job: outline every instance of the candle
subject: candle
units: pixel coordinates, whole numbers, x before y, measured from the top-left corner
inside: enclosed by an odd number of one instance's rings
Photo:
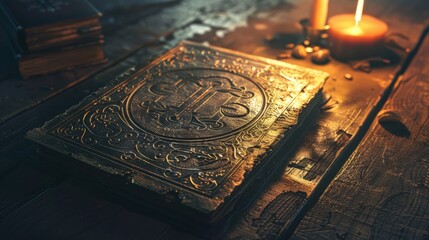
[[[315,29],[324,29],[326,25],[327,16],[328,12],[328,6],[329,0],[314,0],[311,12],[310,23],[311,27]]]
[[[363,10],[364,0],[359,0],[357,7],[356,14],[343,14],[334,16],[330,18],[328,24],[330,25],[329,36],[329,47],[332,56],[340,60],[348,60],[368,58],[379,55],[380,51],[383,47],[384,37],[388,29],[387,24],[378,19],[371,16],[362,14]]]

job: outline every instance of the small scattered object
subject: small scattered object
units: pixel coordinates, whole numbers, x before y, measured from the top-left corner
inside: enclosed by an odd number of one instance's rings
[[[323,65],[329,63],[330,60],[329,55],[329,50],[325,49],[323,49],[318,51],[313,54],[312,54],[311,58],[312,62],[319,65]]]
[[[350,81],[353,80],[353,76],[351,74],[347,73],[344,75],[344,77],[345,79]]]
[[[374,57],[370,58],[357,61],[349,61],[349,65],[351,66],[353,70],[360,71],[364,72],[369,73],[372,71],[372,65],[375,65],[380,64],[385,65],[390,64],[390,60],[388,59],[383,58],[379,57]]]
[[[285,45],[285,48],[289,50],[293,49],[295,46],[295,44],[293,43],[289,43]]]
[[[402,121],[400,114],[392,110],[384,110],[379,113],[378,117],[378,121],[381,126],[387,131],[397,136],[402,137],[409,137],[411,133],[410,132],[406,126]]]
[[[313,47],[306,47],[307,54],[308,53],[313,53],[314,51]]]
[[[302,45],[298,45],[293,49],[292,54],[292,56],[298,59],[303,59],[307,57],[307,53],[306,48]]]
[[[304,46],[309,46],[310,45],[310,41],[308,40],[304,40],[303,43]]]
[[[287,52],[284,52],[278,55],[277,58],[278,59],[288,59],[292,57],[292,53],[289,51],[285,51]]]
[[[257,30],[261,30],[259,31],[263,30],[266,30],[267,29],[267,25],[263,23],[258,23],[254,25],[254,28]]]
[[[361,61],[357,62],[349,62],[349,64],[353,70],[357,71],[361,71],[366,73],[370,73],[372,70],[372,68],[370,62],[366,61]]]
[[[320,47],[318,46],[313,46],[314,53],[315,52],[320,50]]]

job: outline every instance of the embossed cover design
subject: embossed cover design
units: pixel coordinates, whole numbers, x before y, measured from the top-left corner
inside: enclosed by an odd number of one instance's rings
[[[78,105],[28,134],[29,138],[47,148],[68,156],[71,159],[58,159],[63,165],[75,160],[109,175],[122,177],[129,186],[154,193],[171,202],[170,195],[175,197],[180,206],[212,217],[225,203],[234,199],[234,194],[245,190],[250,185],[246,182],[270,160],[270,154],[285,136],[298,129],[298,120],[304,109],[308,108],[319,93],[327,77],[325,73],[271,60],[213,47],[208,47],[188,42],[184,42],[147,66],[140,69],[131,69],[120,76],[109,85],[88,97]],[[288,148],[287,140],[283,147]]]

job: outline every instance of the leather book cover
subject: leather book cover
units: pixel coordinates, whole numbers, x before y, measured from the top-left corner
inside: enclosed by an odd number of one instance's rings
[[[230,212],[237,198],[245,191],[255,191],[257,178],[268,178],[276,165],[286,160],[279,156],[274,159],[272,154],[279,149],[286,150],[296,143],[305,119],[313,117],[312,112],[318,111],[323,84],[328,77],[326,73],[285,63],[215,47],[209,47],[189,42],[183,42],[160,57],[147,66],[136,69],[131,69],[118,77],[105,87],[89,96],[76,106],[46,123],[43,127],[32,130],[27,137],[41,145],[45,156],[90,177],[90,181],[96,181],[121,193],[138,199],[173,217],[209,222],[213,222]]]

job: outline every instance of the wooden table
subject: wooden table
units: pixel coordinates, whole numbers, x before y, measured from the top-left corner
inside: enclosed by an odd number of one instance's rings
[[[311,0],[183,1],[92,0],[104,14],[102,21],[106,40],[105,51],[110,61],[107,65],[76,70],[26,81],[20,80],[10,61],[12,56],[7,47],[4,34],[0,31],[0,192],[0,239],[263,239],[290,237],[296,239],[366,239],[371,238],[392,239],[429,239],[429,38],[424,30],[429,21],[429,2],[425,0],[380,0],[366,1],[365,12],[387,22],[398,46],[413,49],[409,54],[402,54],[398,62],[374,68],[370,73],[355,71],[347,64],[335,61],[323,66],[314,65],[309,60],[285,59],[291,63],[323,70],[331,74],[324,91],[326,99],[321,115],[285,167],[276,172],[262,192],[249,194],[253,199],[250,205],[238,206],[236,214],[220,225],[209,228],[198,234],[153,212],[106,193],[61,170],[47,167],[38,156],[36,147],[23,137],[26,132],[59,114],[108,82],[120,73],[133,66],[142,66],[182,40],[189,39],[271,58],[275,58],[282,50],[282,44],[300,32],[298,21],[308,16]],[[330,15],[354,11],[355,1],[331,1]],[[400,116],[400,121],[381,125],[379,115],[390,111]],[[353,81],[344,79],[345,72],[353,75]],[[395,33],[400,33],[408,38],[395,37]]]

